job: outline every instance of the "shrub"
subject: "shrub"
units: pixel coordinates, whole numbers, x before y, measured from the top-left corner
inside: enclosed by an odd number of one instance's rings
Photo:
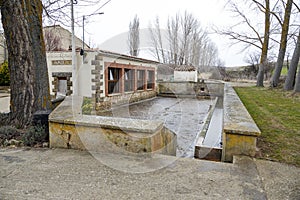
[[[33,146],[37,144],[42,144],[40,143],[47,142],[48,140],[48,134],[43,126],[33,126],[28,129],[27,130],[23,136],[22,140],[23,140],[24,145],[29,146]]]
[[[5,62],[1,64],[0,69],[0,85],[3,86],[9,86],[10,84],[10,77],[9,72],[8,63],[6,60]]]
[[[6,144],[9,140],[14,139],[20,137],[21,133],[20,130],[16,129],[15,127],[9,126],[1,126],[0,129],[0,145],[8,145]]]
[[[9,120],[9,113],[0,113],[0,126],[4,126],[8,124]]]

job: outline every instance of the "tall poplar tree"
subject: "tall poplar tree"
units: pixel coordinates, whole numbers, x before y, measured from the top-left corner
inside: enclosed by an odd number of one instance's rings
[[[133,56],[138,56],[139,52],[140,39],[139,36],[139,19],[136,14],[132,22],[130,22],[129,27],[128,43],[130,55]]]

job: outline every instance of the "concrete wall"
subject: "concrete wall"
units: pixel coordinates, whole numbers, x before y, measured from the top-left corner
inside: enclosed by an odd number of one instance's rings
[[[210,112],[212,116],[216,109],[223,119],[216,118],[220,126],[220,132],[222,135],[222,161],[228,162],[232,162],[233,156],[236,155],[243,155],[254,156],[256,152],[256,142],[257,138],[260,134],[260,131],[245,107],[232,87],[227,84],[225,86],[222,82],[208,81],[201,81],[197,83],[189,82],[159,82],[158,86],[159,88],[159,95],[165,96],[182,97],[180,96],[200,97],[203,95],[207,95],[210,97],[218,97],[216,103]],[[209,125],[217,122],[212,121],[213,117],[208,121],[201,133],[202,140],[196,144],[200,147],[206,146],[201,142],[205,141],[206,134],[210,134],[210,130]],[[211,147],[207,150],[212,151],[216,148]],[[223,120],[223,126],[221,125]],[[215,128],[215,126],[211,128]]]
[[[92,73],[93,69],[94,71],[95,66],[92,65],[93,59],[94,61],[96,54],[97,56],[97,52],[89,51],[91,52],[86,51],[85,56],[82,56],[78,55],[78,88],[79,94],[80,96],[89,97],[93,97],[93,90],[92,86],[93,84],[93,80],[95,77]]]
[[[189,95],[197,97],[204,96],[218,96],[222,97],[224,92],[224,86],[222,82],[213,81],[197,82],[198,83],[192,82],[177,82],[173,81],[171,82],[158,82],[158,91],[159,95],[170,95],[174,94],[178,96],[183,95]]]
[[[140,101],[151,98],[156,97],[157,94],[156,91],[139,91],[135,92],[132,92],[121,95],[117,95],[103,98],[105,99],[104,101],[96,102],[96,108],[94,109],[97,111],[95,112],[100,114],[102,111],[111,109],[113,107],[111,106],[117,105],[128,104]]]
[[[174,71],[174,81],[186,81],[197,82],[197,71]]]
[[[117,118],[94,116],[81,115],[82,97],[67,97],[64,102],[57,107],[49,116],[49,131],[50,147],[55,148],[69,148],[103,152],[116,153],[124,152],[139,153],[160,153],[170,155],[176,155],[176,146],[177,142],[176,135],[171,131],[164,127],[162,122],[158,121]]]
[[[223,142],[222,161],[232,162],[234,155],[241,155],[254,156],[256,152],[256,142],[257,138],[260,134],[260,131],[256,124],[241,101],[236,93],[232,87],[226,84],[224,90],[224,120],[223,137]]]

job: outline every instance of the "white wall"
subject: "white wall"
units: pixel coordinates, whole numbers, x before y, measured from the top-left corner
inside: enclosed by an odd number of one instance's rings
[[[78,75],[77,79],[78,83],[78,96],[92,97],[95,92],[96,91],[91,89],[93,84],[92,80],[96,78],[92,73],[93,70],[95,70],[95,65],[92,65],[92,62],[99,53],[100,52],[93,52],[85,51],[86,55],[83,63],[83,56],[79,55],[79,52],[76,52]],[[52,72],[67,72],[72,73],[72,66],[70,62],[68,65],[54,65],[52,61],[56,60],[57,61],[72,61],[72,52],[68,51],[63,52],[47,52],[47,59],[48,69],[50,88],[50,94],[53,95],[55,94],[51,91],[55,88],[51,83],[55,80],[52,76]],[[99,63],[103,66],[103,70],[101,70],[99,76],[103,75],[103,79],[105,80],[105,75],[104,70],[105,72],[105,63],[113,63],[115,62],[119,64],[124,64],[128,65],[128,64],[136,66],[147,67],[152,67],[157,68],[156,64],[152,64],[144,63],[136,61],[132,61],[124,59],[111,57],[107,56],[103,56],[101,62]],[[100,93],[101,97],[105,97],[105,81],[104,82],[100,89],[104,92],[101,95]],[[156,79],[156,74],[155,77]],[[71,80],[72,82],[72,77]]]
[[[174,71],[174,81],[188,81],[197,82],[197,71]]]
[[[52,78],[52,73],[55,72],[72,72],[72,65],[53,65],[52,61],[67,61],[72,60],[72,53],[70,52],[47,52],[47,60],[48,72],[50,88],[50,94],[53,95],[55,94],[51,91],[55,88],[54,87],[52,83],[54,80],[53,76]]]
[[[77,80],[78,84],[78,95],[81,96],[92,97],[92,78],[94,78],[91,72],[94,67],[95,66],[91,65],[91,61],[95,59],[95,55],[97,55],[97,52],[89,52],[86,57],[85,59],[85,63],[83,63],[83,57],[78,53],[80,52],[76,52],[76,56],[77,60],[76,61],[78,72]],[[53,95],[55,94],[51,91],[55,88],[54,87],[51,82],[55,79],[51,76],[53,72],[68,72],[72,73],[72,66],[70,62],[70,65],[53,65],[52,61],[55,60],[65,61],[72,60],[72,52],[47,52],[47,59],[48,69],[50,88],[50,94]],[[73,78],[71,78],[71,81],[73,81]]]
[[[90,97],[92,97],[93,92],[92,89],[92,79],[96,78],[94,77],[96,76],[92,75],[92,70],[96,69],[94,65],[91,65],[92,60],[95,60],[95,56],[99,53],[95,52],[87,52],[86,56],[83,64],[83,57],[78,54],[77,56],[78,76],[78,90],[79,96]]]

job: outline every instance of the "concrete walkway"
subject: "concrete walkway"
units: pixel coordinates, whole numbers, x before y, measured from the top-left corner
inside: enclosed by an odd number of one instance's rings
[[[0,92],[0,112],[4,112],[5,113],[10,112],[9,106],[10,102],[10,94],[6,92]]]
[[[15,149],[0,149],[0,199],[73,199],[189,199],[223,199],[278,199],[282,200],[289,199],[300,199],[300,168],[274,162],[257,160],[246,157],[235,157],[234,164],[197,160],[186,158],[163,157],[166,161],[173,160],[168,166],[148,173],[128,173],[110,168],[103,164],[88,152],[82,151],[62,149],[32,149],[19,148]],[[126,166],[126,160],[119,164]],[[149,166],[153,164],[148,162]]]

